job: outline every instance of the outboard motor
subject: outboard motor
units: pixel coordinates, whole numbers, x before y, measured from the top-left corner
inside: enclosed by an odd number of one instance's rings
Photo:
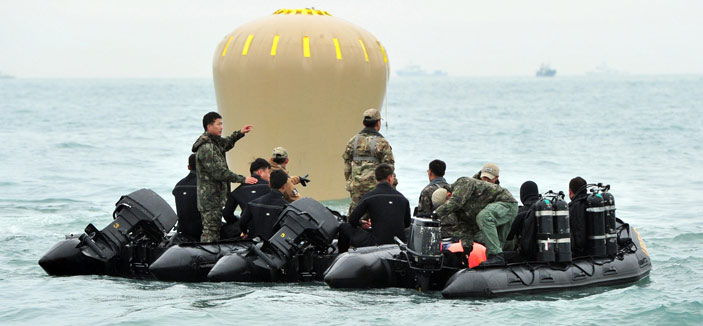
[[[405,254],[410,268],[415,271],[415,288],[421,291],[430,289],[432,281],[431,278],[433,273],[441,270],[443,262],[441,229],[439,220],[415,217],[413,217],[411,223],[411,229],[408,244],[403,243],[398,237],[393,237],[400,247],[401,252]]]
[[[302,249],[311,245],[321,251],[326,251],[337,233],[340,222],[326,207],[311,198],[302,198],[286,206],[279,217],[278,224],[280,228],[268,241],[251,247],[253,255],[224,257],[214,266],[208,275],[208,279],[215,281],[276,281],[279,270],[297,253]]]
[[[540,199],[535,205],[535,215],[537,223],[537,243],[538,249],[537,256],[537,260],[541,262],[555,262],[555,247],[556,241],[554,233],[554,221],[553,223],[554,207],[553,198],[555,195],[551,190],[540,197]]]
[[[607,185],[601,189],[603,189],[601,193],[603,197],[604,203],[605,232],[606,240],[606,254],[609,256],[615,256],[618,252],[618,248],[617,237],[615,207],[614,196],[608,190],[610,189],[610,185]]]
[[[554,230],[556,241],[556,262],[572,262],[571,241],[568,205],[564,199],[565,195],[561,190],[553,199],[554,216],[553,220],[554,224]]]
[[[177,216],[169,204],[154,192],[148,189],[141,189],[120,198],[113,213],[113,221],[102,230],[98,230],[92,223],[87,226],[84,233],[78,236],[71,235],[51,248],[39,261],[39,265],[50,275],[79,275],[96,274],[119,275],[148,275],[148,265],[156,259],[150,249],[158,247],[165,240],[165,236],[176,224]]]
[[[602,194],[598,192],[598,188],[591,188],[591,193],[587,198],[586,220],[587,242],[588,243],[587,248],[590,255],[597,257],[602,257],[606,256],[605,216],[604,210],[604,202]]]
[[[410,236],[407,245],[408,259],[411,268],[424,270],[435,271],[441,269],[443,257],[441,251],[441,244],[442,240],[441,236],[440,221],[423,218],[412,218]]]

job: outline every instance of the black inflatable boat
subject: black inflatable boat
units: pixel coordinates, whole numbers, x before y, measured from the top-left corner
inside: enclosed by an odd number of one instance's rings
[[[302,198],[285,207],[278,220],[279,229],[270,239],[260,242],[247,241],[223,242],[211,244],[183,244],[171,247],[150,266],[149,270],[158,280],[195,282],[206,281],[225,281],[264,282],[279,281],[288,282],[321,280],[324,272],[336,256],[336,250],[332,242],[337,232],[339,219],[323,205],[311,198]]]
[[[113,221],[100,231],[91,223],[85,229],[84,233],[77,235],[72,234],[53,246],[39,261],[39,265],[50,275],[61,276],[98,274],[134,278],[156,278],[160,280],[189,282],[214,281],[281,281],[285,282],[321,280],[324,272],[336,256],[336,249],[333,243],[339,224],[339,218],[323,205],[311,198],[303,198],[287,206],[278,218],[279,229],[271,239],[257,242],[245,240],[231,240],[214,243],[184,243],[173,245],[177,239],[170,236],[169,232],[176,224],[178,217],[164,199],[150,189],[142,189],[121,197],[113,213]]]
[[[414,218],[409,243],[362,248],[339,255],[325,274],[324,280],[331,288],[369,288],[390,287],[413,288],[421,290],[441,290],[444,297],[450,298],[473,297],[488,297],[519,293],[533,293],[593,286],[623,284],[635,282],[647,276],[651,268],[651,262],[645,246],[638,232],[627,224],[618,221],[618,238],[619,250],[615,256],[603,258],[581,257],[567,263],[548,263],[528,262],[512,263],[502,267],[474,268],[463,268],[447,261],[451,254],[440,250],[447,245],[431,247],[439,232],[439,222],[426,219]]]
[[[165,251],[168,242],[167,235],[177,222],[177,216],[168,203],[150,189],[141,189],[120,198],[113,213],[113,221],[100,231],[91,223],[85,228],[84,233],[77,235],[71,234],[51,248],[39,261],[39,265],[50,275],[64,276],[93,274],[140,278],[150,276],[147,268]]]

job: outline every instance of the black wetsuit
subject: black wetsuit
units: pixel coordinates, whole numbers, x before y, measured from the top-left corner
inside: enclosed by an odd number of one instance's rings
[[[177,214],[178,216],[178,232],[194,239],[200,239],[202,231],[202,224],[201,215],[197,207],[197,177],[195,171],[191,170],[189,174],[177,183],[172,192],[175,198]]]
[[[395,243],[394,236],[396,236],[403,241],[405,241],[405,228],[410,227],[410,208],[408,200],[399,192],[394,189],[388,182],[379,182],[375,188],[363,196],[359,203],[349,216],[349,223],[341,223],[339,230],[339,251],[342,252],[346,251],[350,245],[357,247],[369,246]],[[371,230],[369,231],[359,228],[361,217],[368,212],[372,225]]]
[[[271,189],[269,193],[250,202],[244,210],[240,219],[239,224],[241,231],[247,234],[249,239],[256,237],[267,240],[273,237],[275,224],[281,212],[288,203],[284,198],[282,193],[276,189]]]
[[[238,219],[234,214],[235,209],[239,206],[243,212],[248,203],[270,192],[269,182],[265,180],[261,179],[261,177],[257,175],[251,175],[258,180],[256,184],[242,184],[229,193],[225,207],[223,210],[222,214],[226,221],[231,224],[237,221]]]
[[[586,213],[588,192],[586,185],[576,192],[573,199],[568,203],[569,211],[569,220],[571,235],[571,249],[574,257],[584,256],[587,255]]]

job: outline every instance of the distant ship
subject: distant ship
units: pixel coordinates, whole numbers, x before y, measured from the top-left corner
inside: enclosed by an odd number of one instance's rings
[[[556,73],[557,71],[546,64],[541,64],[539,68],[536,72],[536,76],[541,77],[553,77]]]
[[[396,71],[397,75],[403,77],[418,77],[441,76],[445,76],[448,74],[444,71],[440,70],[436,70],[430,73],[423,70],[420,66],[416,65],[409,65],[404,68]]]
[[[2,74],[4,73],[0,72],[0,79],[14,79],[15,77],[10,75]]]
[[[601,64],[597,66],[592,70],[586,72],[587,75],[600,76],[608,76],[621,75],[625,73],[611,68],[604,62],[601,63]]]

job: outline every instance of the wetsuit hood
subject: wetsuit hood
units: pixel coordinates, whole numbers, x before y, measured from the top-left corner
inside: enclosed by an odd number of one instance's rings
[[[520,199],[524,206],[530,203],[535,202],[539,198],[539,194],[538,187],[536,183],[532,181],[526,181],[521,185],[520,192]]]

